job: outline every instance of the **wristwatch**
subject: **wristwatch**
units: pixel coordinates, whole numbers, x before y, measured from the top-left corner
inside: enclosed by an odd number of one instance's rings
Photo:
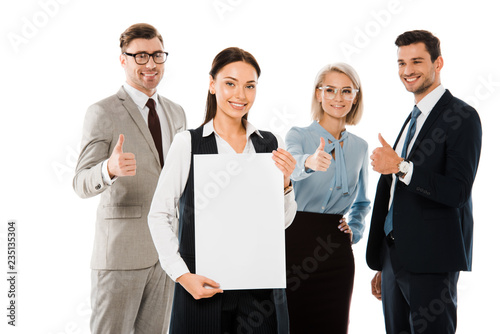
[[[398,171],[396,174],[397,177],[405,177],[408,172],[409,172],[410,168],[410,163],[407,159],[403,160],[398,164]]]

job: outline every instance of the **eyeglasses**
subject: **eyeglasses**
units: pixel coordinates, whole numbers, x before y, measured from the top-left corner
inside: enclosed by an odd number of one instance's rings
[[[125,52],[123,52],[123,54],[129,56],[134,57],[135,61],[138,65],[144,65],[148,63],[150,59],[150,57],[153,57],[153,61],[157,64],[162,64],[166,61],[168,54],[168,52],[162,52],[158,51],[151,54],[150,54],[143,52],[133,54]]]
[[[321,90],[324,98],[330,100],[334,99],[338,92],[340,91],[340,94],[343,99],[350,101],[354,100],[354,99],[359,91],[359,89],[354,89],[349,87],[347,88],[335,88],[327,86],[325,87],[317,87],[319,88],[316,88]]]

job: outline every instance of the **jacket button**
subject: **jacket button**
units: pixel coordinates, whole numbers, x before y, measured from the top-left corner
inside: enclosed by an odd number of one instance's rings
[[[101,189],[101,185],[99,184],[94,188],[97,190]]]

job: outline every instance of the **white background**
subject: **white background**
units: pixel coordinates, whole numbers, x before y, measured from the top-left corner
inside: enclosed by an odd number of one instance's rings
[[[182,105],[187,113],[189,128],[198,127],[203,118],[210,66],[215,55],[225,47],[237,46],[252,52],[262,67],[257,99],[249,118],[258,128],[271,130],[283,135],[293,125],[308,126],[313,80],[318,70],[326,63],[344,61],[354,66],[360,75],[365,95],[365,114],[360,124],[348,129],[367,140],[371,150],[378,146],[377,133],[382,132],[388,142],[392,143],[413,104],[412,94],[406,92],[397,75],[395,38],[405,30],[428,29],[441,39],[444,62],[441,82],[454,94],[476,107],[482,119],[484,135],[481,162],[473,191],[475,215],[474,255],[473,272],[461,274],[459,285],[459,333],[471,333],[483,327],[496,331],[499,311],[498,266],[500,227],[498,216],[498,149],[493,148],[494,131],[498,131],[500,78],[498,33],[500,29],[497,10],[493,9],[491,1],[415,1],[406,0],[348,1],[190,0],[182,1],[25,0],[3,2],[0,9],[1,43],[0,61],[2,106],[0,128],[1,161],[0,252],[6,254],[7,219],[16,219],[18,223],[18,258],[19,266],[17,328],[6,326],[7,289],[6,278],[0,283],[1,329],[8,328],[10,333],[88,333],[90,281],[89,265],[93,240],[95,211],[98,198],[84,200],[77,197],[71,185],[79,147],[84,115],[89,105],[116,92],[125,79],[119,63],[119,34],[133,23],[148,22],[156,26],[163,35],[169,56],[159,93]],[[365,258],[366,234],[355,247],[356,273],[351,312],[351,333],[384,333],[381,303],[370,295],[370,283],[373,273],[366,265]],[[378,174],[370,172],[369,196],[373,198]],[[0,268],[6,277],[6,255],[2,255]]]

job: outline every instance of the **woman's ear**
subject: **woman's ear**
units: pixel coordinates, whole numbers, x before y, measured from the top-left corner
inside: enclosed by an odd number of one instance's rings
[[[209,91],[211,95],[215,94],[215,81],[213,77],[211,76],[213,75],[209,75]]]
[[[322,101],[322,91],[320,89],[316,88],[316,98],[319,103],[323,102]]]

